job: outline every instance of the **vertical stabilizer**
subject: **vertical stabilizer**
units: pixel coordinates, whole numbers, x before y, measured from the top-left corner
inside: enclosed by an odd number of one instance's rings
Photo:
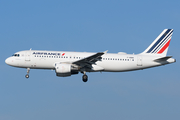
[[[173,32],[173,29],[164,29],[162,33],[156,38],[146,50],[142,53],[140,54],[153,54],[151,55],[155,54],[158,54],[162,56],[166,56],[169,46]]]

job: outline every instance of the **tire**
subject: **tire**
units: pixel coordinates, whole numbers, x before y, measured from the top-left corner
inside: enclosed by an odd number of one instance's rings
[[[27,78],[29,78],[29,75],[27,74],[24,76]]]
[[[83,82],[87,82],[88,80],[88,76],[87,75],[83,75],[82,79],[83,77]]]

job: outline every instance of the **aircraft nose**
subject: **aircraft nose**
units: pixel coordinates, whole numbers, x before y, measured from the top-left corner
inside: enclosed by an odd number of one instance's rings
[[[10,60],[11,62],[10,58],[7,58],[5,61],[6,64],[10,65]]]

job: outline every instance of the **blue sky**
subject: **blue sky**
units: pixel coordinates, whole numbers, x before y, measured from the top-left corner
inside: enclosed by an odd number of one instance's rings
[[[180,73],[179,55],[180,11],[180,1],[156,0],[147,1],[139,0],[94,0],[88,1],[80,0],[76,1],[72,0],[66,0],[62,1],[54,0],[15,0],[0,0],[0,35],[1,45],[0,49],[1,53],[0,62],[0,120],[48,120],[50,119],[57,120],[61,119],[66,120],[90,120],[94,119],[103,120],[108,120],[110,119],[117,120],[121,119],[126,120],[145,120],[159,119],[168,120],[170,119],[179,120],[180,106]],[[149,45],[165,28],[175,29],[169,49],[168,54],[177,59],[177,62],[169,65],[139,71],[118,73],[88,73],[89,81],[86,83],[81,82],[82,74],[64,78],[62,77],[56,77],[55,72],[50,70],[31,70],[29,80],[25,79],[26,69],[14,68],[5,64],[5,59],[17,51],[26,50],[31,48],[35,50],[47,50],[99,52],[107,50],[111,53],[124,52],[137,54],[146,49]]]

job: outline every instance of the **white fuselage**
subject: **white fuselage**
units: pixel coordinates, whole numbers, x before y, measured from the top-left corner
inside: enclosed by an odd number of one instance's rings
[[[46,51],[32,50],[28,50],[26,51],[21,51],[14,54],[16,55],[8,58],[7,58],[5,62],[9,65],[16,67],[26,68],[37,69],[55,69],[55,64],[66,63],[71,64],[71,63],[85,58],[94,54],[96,53],[79,52],[75,52],[55,51]],[[175,59],[171,58],[170,58],[166,61],[155,62],[154,60],[162,57],[158,55],[150,55],[152,56],[137,54],[139,55],[129,54],[121,54],[123,53],[115,54],[107,53],[103,55],[102,54],[102,59],[94,64],[92,64],[92,69],[90,70],[85,70],[88,72],[104,71],[111,72],[119,72],[136,70],[148,68],[158,66],[175,62]]]
[[[95,72],[99,71],[110,72],[120,72],[138,70],[153,67],[159,66],[175,62],[176,60],[170,57],[173,57],[171,56],[167,56],[166,57],[169,46],[173,32],[173,29],[164,29],[161,33],[150,45],[146,50],[141,53],[136,55],[132,54],[120,53],[117,54],[107,53],[107,51],[95,53],[80,52],[76,52],[54,51],[47,51],[31,50],[21,51],[16,53],[11,57],[10,57],[5,60],[6,64],[16,67],[27,68],[27,73],[25,77],[29,79],[29,73],[30,69],[51,69],[55,70],[56,74],[56,76],[63,77],[71,76],[72,75],[77,74],[80,72],[84,74],[82,78],[84,82],[87,82],[88,78],[88,77],[85,72]]]

